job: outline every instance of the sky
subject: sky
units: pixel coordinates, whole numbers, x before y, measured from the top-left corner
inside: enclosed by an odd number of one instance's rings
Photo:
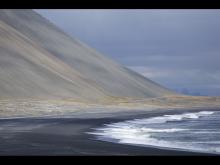
[[[70,35],[81,40],[105,55],[134,70],[152,80],[168,88],[176,91],[182,93],[194,95],[211,95],[213,96],[220,95],[220,10],[164,10],[149,9],[143,10],[130,10],[132,9],[114,10],[106,9],[100,10],[90,9],[84,10],[80,9],[66,10],[44,10],[35,10]]]

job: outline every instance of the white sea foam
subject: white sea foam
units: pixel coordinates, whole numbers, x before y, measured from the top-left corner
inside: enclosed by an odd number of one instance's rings
[[[187,113],[180,114],[174,115],[165,115],[157,117],[155,117],[144,119],[138,119],[130,120],[125,122],[115,123],[111,125],[114,125],[116,127],[120,127],[122,125],[127,125],[127,123],[136,124],[147,124],[151,123],[149,124],[158,123],[164,123],[170,121],[180,121],[184,119],[197,119],[202,116],[209,115],[213,114],[215,112],[211,111],[199,111],[201,112]]]
[[[209,111],[200,111],[202,112],[188,113],[181,114],[175,115],[165,115],[163,116],[167,117],[167,121],[177,120],[190,119],[196,119],[202,116],[206,115],[210,115],[214,113],[215,112]]]
[[[180,121],[186,119],[196,120],[203,116],[208,116],[213,114],[215,112],[209,111],[199,111],[201,112],[187,113],[180,114],[174,115],[164,115],[159,117],[155,117],[144,119],[138,119],[115,123],[109,124],[105,124],[105,126],[101,128],[97,128],[94,132],[89,132],[92,134],[98,135],[98,139],[127,144],[134,145],[148,146],[152,146],[162,148],[170,148],[175,149],[188,150],[200,152],[216,153],[220,152],[220,147],[204,147],[203,144],[214,144],[211,142],[196,142],[198,143],[192,141],[191,143],[182,141],[172,141],[161,139],[155,138],[155,133],[176,133],[181,132],[193,134],[191,133],[209,133],[209,131],[215,133],[216,131],[211,129],[209,130],[197,129],[199,130],[193,129],[187,129],[170,127],[166,128],[159,127],[153,128],[148,126],[152,124],[162,126],[168,122],[173,121]]]

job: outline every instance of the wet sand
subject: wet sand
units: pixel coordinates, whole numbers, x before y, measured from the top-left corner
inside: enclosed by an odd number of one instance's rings
[[[152,147],[144,147],[127,145],[101,141],[97,140],[95,136],[85,133],[92,131],[92,128],[100,127],[104,124],[137,118],[143,118],[161,115],[164,114],[170,114],[183,112],[182,110],[174,111],[162,111],[146,112],[124,113],[124,115],[120,114],[109,117],[109,115],[104,116],[95,118],[90,116],[79,118],[81,117],[76,118],[72,117],[68,118],[32,118],[10,119],[0,119],[0,155],[150,155],[148,156],[157,155],[212,155],[210,154],[206,154],[182,151],[171,150],[154,148]],[[96,116],[95,114],[92,115]]]

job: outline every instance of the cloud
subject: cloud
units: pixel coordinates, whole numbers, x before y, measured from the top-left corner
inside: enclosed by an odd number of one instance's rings
[[[153,68],[142,66],[131,66],[133,67],[128,67],[131,69],[154,81],[166,86],[166,87],[180,91],[184,89],[188,89],[188,90],[193,92],[197,92],[208,95],[219,95],[220,85],[220,71],[212,72],[203,71],[198,69],[163,69]]]
[[[194,90],[201,90],[207,94],[220,93],[219,87],[220,67],[219,63],[220,59],[220,10],[132,10],[93,10],[35,10],[47,18],[72,36],[80,39],[104,54],[129,67],[135,67],[139,72],[163,85],[179,89],[185,87]]]

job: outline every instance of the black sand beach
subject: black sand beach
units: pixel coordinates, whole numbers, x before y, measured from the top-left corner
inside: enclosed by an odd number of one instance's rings
[[[114,117],[91,118],[31,118],[9,119],[1,119],[0,122],[1,127],[0,132],[0,155],[212,155],[210,154],[206,154],[190,152],[171,150],[163,149],[159,149],[151,147],[147,147],[133,146],[101,141],[95,139],[97,138],[93,135],[90,135],[86,133],[92,131],[92,128],[100,127],[104,124],[121,121],[129,119],[139,118],[143,118],[162,115],[163,114],[169,114],[182,112],[182,110],[174,110],[170,111],[160,111],[145,113],[136,113],[134,114],[124,113],[124,115],[119,114]]]
[[[197,109],[187,111],[201,111],[201,107],[220,107],[220,96],[191,96],[180,93],[163,86],[160,82],[155,82],[144,75],[137,73],[133,66],[143,66],[138,63],[132,61],[132,65],[122,65],[116,60],[110,58],[71,35],[65,33],[65,30],[54,24],[49,18],[45,18],[35,11],[28,9],[0,9],[0,46],[0,155],[209,155],[198,153],[154,148],[150,147],[133,146],[101,141],[97,140],[96,136],[86,133],[93,131],[93,129],[110,123],[133,119],[138,119],[175,113],[182,113],[186,111],[187,107],[193,107]],[[191,84],[199,89],[197,83],[191,75],[191,70],[189,70],[189,76],[187,80],[187,73],[170,74],[177,75],[179,80],[182,85],[182,77],[186,77],[186,84]],[[211,72],[209,77],[206,67],[205,71],[207,80],[198,78],[198,84],[208,82],[214,81],[216,76]],[[175,83],[174,79],[170,78],[169,74],[163,77],[167,83]],[[196,70],[192,67],[196,75],[200,75],[202,69]],[[145,67],[150,67],[149,73],[154,72],[154,65],[147,66]],[[161,70],[165,61],[159,61],[158,65]],[[170,66],[173,66],[173,60],[166,60]],[[188,62],[185,68],[181,65],[181,70],[189,67]],[[144,49],[146,56],[151,54]],[[156,44],[155,50],[157,55],[158,48]],[[173,43],[169,49],[173,51]],[[183,108],[175,111],[174,108]],[[136,43],[127,45],[131,47]],[[141,54],[141,63],[143,62]],[[211,110],[202,108],[202,110]],[[175,59],[173,55],[171,59]],[[213,83],[205,85],[213,85]]]

